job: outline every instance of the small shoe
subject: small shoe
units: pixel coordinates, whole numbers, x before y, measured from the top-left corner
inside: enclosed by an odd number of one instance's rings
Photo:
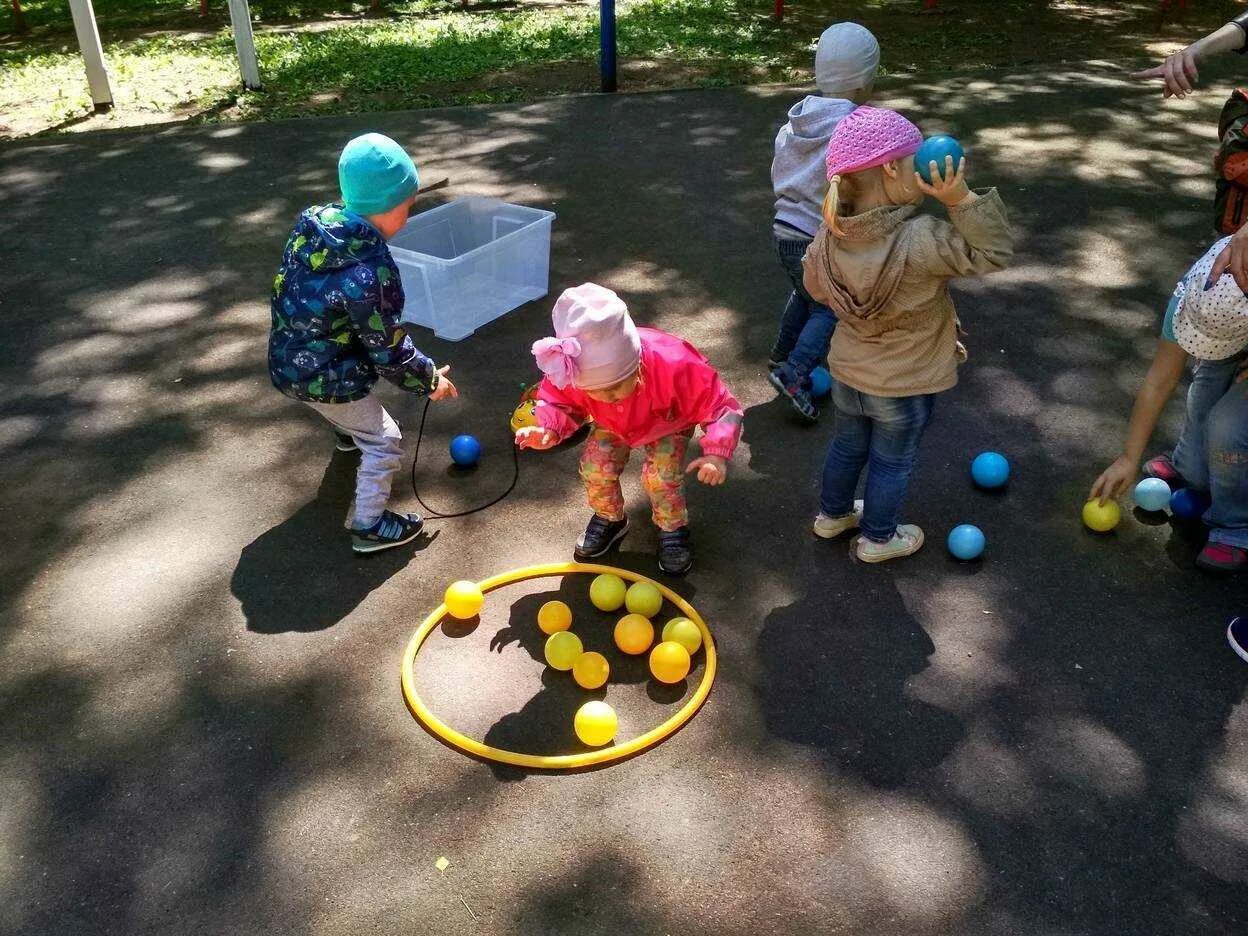
[[[335,431],[335,450],[344,453],[350,453],[359,451],[358,446],[352,436],[341,432]]]
[[[1149,459],[1143,466],[1142,473],[1145,477],[1157,478],[1166,482],[1172,491],[1190,486],[1185,478],[1181,475],[1168,455],[1162,454]]]
[[[1211,542],[1206,544],[1196,559],[1196,565],[1203,570],[1218,572],[1234,572],[1243,569],[1248,563],[1248,551],[1243,548],[1218,542]]]
[[[769,381],[779,394],[787,398],[795,411],[803,421],[812,424],[818,421],[819,413],[811,398],[809,390],[795,383],[788,383],[783,369],[777,369],[770,372]]]
[[[864,501],[855,499],[853,512],[845,516],[839,517],[831,517],[821,512],[815,518],[812,530],[815,535],[827,539],[835,538],[852,529],[856,529],[859,525],[864,507]]]
[[[628,532],[629,524],[627,517],[617,521],[608,520],[594,513],[584,532],[578,540],[574,552],[574,558],[579,561],[601,557],[619,542]]]
[[[400,546],[416,538],[423,528],[424,521],[420,516],[412,514],[402,515],[386,509],[376,523],[366,529],[352,529],[352,550],[359,554],[367,554]]]
[[[693,561],[693,555],[690,532],[687,526],[673,531],[660,531],[659,538],[658,565],[661,571],[670,575],[683,575],[689,571]]]
[[[1248,616],[1235,616],[1229,623],[1227,630],[1227,638],[1231,647],[1238,656],[1248,663]]]
[[[878,563],[915,554],[923,545],[924,539],[923,531],[917,526],[910,524],[900,524],[890,541],[879,543],[860,536],[856,543],[856,556],[860,561],[868,563]]]

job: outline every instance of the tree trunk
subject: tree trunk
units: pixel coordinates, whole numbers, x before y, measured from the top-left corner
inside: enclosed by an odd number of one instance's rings
[[[14,31],[18,33],[23,33],[27,31],[27,26],[24,18],[24,14],[19,0],[11,0],[12,11],[14,27]]]
[[[208,12],[208,0],[200,0],[199,7],[199,12],[201,16],[207,16]]]

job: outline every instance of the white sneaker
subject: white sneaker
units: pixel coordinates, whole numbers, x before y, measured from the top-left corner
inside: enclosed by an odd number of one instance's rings
[[[868,563],[877,563],[912,555],[923,546],[924,536],[922,531],[917,525],[903,524],[898,526],[894,536],[886,543],[878,543],[863,537],[859,537],[856,544],[856,555],[859,560]]]
[[[815,535],[827,539],[831,539],[859,526],[865,503],[861,500],[855,500],[852,514],[837,518],[829,517],[821,511],[814,520],[812,531]]]

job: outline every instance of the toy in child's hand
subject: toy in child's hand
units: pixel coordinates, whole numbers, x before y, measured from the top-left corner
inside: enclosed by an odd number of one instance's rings
[[[952,555],[961,560],[967,561],[977,558],[983,553],[986,541],[983,532],[976,526],[969,524],[960,524],[950,531],[947,538],[947,547]]]
[[[1108,500],[1101,505],[1095,498],[1086,502],[1082,511],[1082,518],[1085,525],[1092,531],[1103,533],[1113,530],[1119,524],[1121,513],[1118,503],[1113,500]]]
[[[923,181],[933,185],[933,177],[930,165],[934,161],[937,166],[937,174],[943,179],[947,178],[946,174],[948,167],[945,159],[952,156],[952,165],[955,171],[964,156],[963,147],[953,138],[943,135],[929,137],[920,147],[914,156],[916,169]]]
[[[1177,517],[1185,519],[1193,519],[1202,515],[1208,508],[1211,502],[1207,493],[1191,488],[1181,488],[1173,493],[1170,499],[1170,507],[1173,514]]]
[[[1008,461],[1004,456],[996,452],[986,451],[976,456],[971,465],[971,471],[973,482],[981,488],[992,489],[1002,487],[1008,479],[1010,469]]]
[[[522,449],[544,450],[554,447],[559,441],[558,435],[554,431],[537,426],[532,426],[519,429],[515,434],[515,444]]]
[[[1169,504],[1171,499],[1171,492],[1167,483],[1159,478],[1148,477],[1141,480],[1135,487],[1133,493],[1133,500],[1140,509],[1149,512],[1163,511]]]
[[[577,736],[584,744],[593,747],[601,747],[613,739],[618,729],[618,718],[615,712],[607,703],[595,700],[586,703],[579,708],[574,717],[574,729]]]
[[[460,467],[471,467],[476,465],[482,453],[482,447],[479,441],[471,435],[463,434],[455,437],[450,441],[449,450],[453,462]]]
[[[810,373],[810,392],[813,399],[823,399],[830,395],[832,388],[832,379],[830,373],[826,367],[819,366],[814,368]]]

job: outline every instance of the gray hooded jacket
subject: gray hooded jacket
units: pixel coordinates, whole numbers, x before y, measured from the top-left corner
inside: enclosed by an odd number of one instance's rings
[[[771,173],[776,198],[775,215],[777,236],[797,239],[803,234],[813,238],[822,223],[821,207],[827,186],[825,155],[828,142],[838,123],[857,107],[851,100],[810,95],[794,105],[788,112],[789,121],[778,131]]]

